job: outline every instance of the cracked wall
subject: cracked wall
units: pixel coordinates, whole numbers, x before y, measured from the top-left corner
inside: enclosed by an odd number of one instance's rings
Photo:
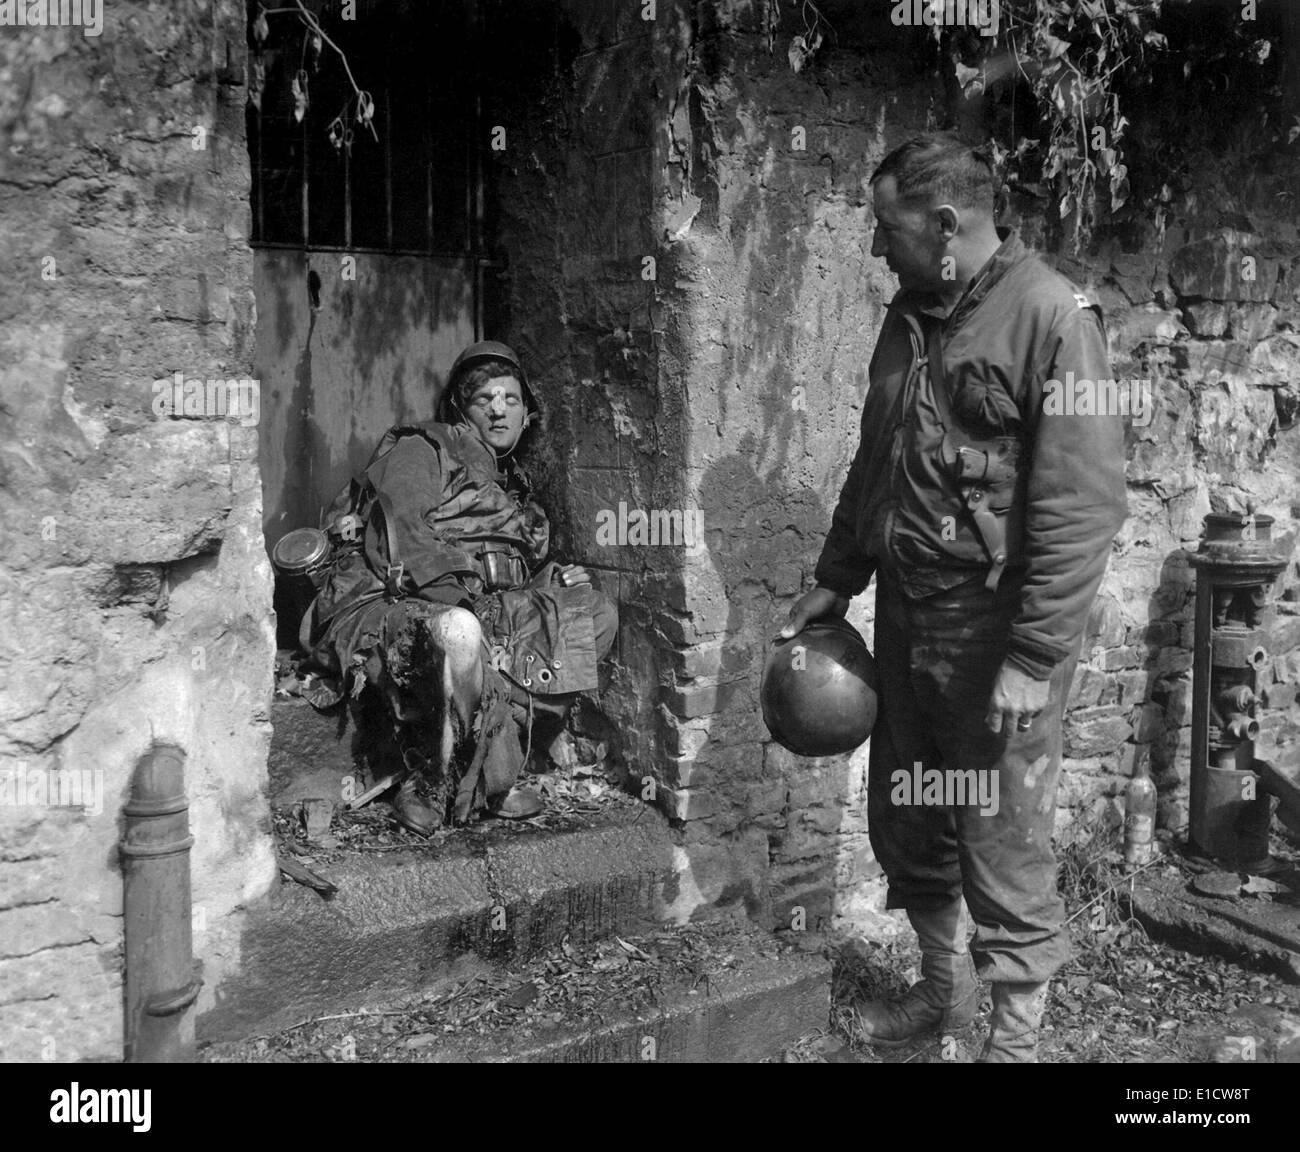
[[[191,824],[195,954],[205,963],[207,1000],[235,939],[235,912],[274,880],[264,782],[273,655],[270,570],[263,546],[256,428],[221,418],[172,419],[155,414],[153,382],[181,371],[186,379],[249,377],[254,319],[244,116],[245,9],[235,0],[200,6],[125,0],[105,7],[103,36],[89,39],[78,29],[9,29],[0,42],[0,226],[9,274],[0,288],[0,523],[3,527],[0,728],[5,788],[0,802],[0,1052],[5,1060],[116,1061],[122,1053],[120,810],[136,763],[156,740],[184,749]],[[88,786],[79,797],[65,788],[73,780]]]

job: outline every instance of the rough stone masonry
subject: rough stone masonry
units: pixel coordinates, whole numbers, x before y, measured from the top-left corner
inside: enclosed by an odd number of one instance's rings
[[[196,953],[204,962],[208,1001],[238,942],[229,914],[270,887],[275,875],[264,786],[273,659],[271,573],[262,538],[256,428],[218,415],[175,419],[154,413],[154,381],[250,377],[253,315],[244,106],[245,9],[237,0],[200,5],[130,0],[103,5],[103,35],[90,39],[77,27],[0,29],[0,217],[6,273],[0,286],[0,533],[0,661],[0,761],[9,772],[88,775],[102,783],[103,805],[0,804],[0,1050],[5,1060],[114,1060],[122,1055],[121,882],[117,853],[120,809],[136,762],[157,741],[184,749],[190,806]]]
[[[501,246],[510,263],[509,329],[562,398],[560,430],[566,463],[554,499],[576,556],[617,581],[625,618],[611,708],[615,746],[637,780],[648,771],[679,836],[679,914],[737,902],[771,925],[787,924],[796,905],[814,922],[881,931],[878,870],[866,838],[865,752],[811,766],[767,740],[758,711],[757,673],[776,625],[810,574],[851,454],[870,353],[894,283],[870,256],[870,217],[861,183],[892,145],[929,125],[935,78],[904,55],[886,23],[854,3],[820,4],[841,35],[820,53],[815,77],[791,71],[769,5],[742,0],[658,4],[654,22],[600,0],[564,0],[531,27],[530,40],[550,49],[510,59],[520,83],[495,96],[490,115],[528,141],[493,158]],[[1270,511],[1286,551],[1297,541],[1296,367],[1300,365],[1300,237],[1286,203],[1261,191],[1247,203],[1231,170],[1208,163],[1188,178],[1208,193],[1181,217],[1058,264],[1104,307],[1116,377],[1144,381],[1128,434],[1131,518],[1122,532],[1088,630],[1069,705],[1058,831],[1067,838],[1120,819],[1119,797],[1139,745],[1148,745],[1161,788],[1162,823],[1176,829],[1185,824],[1193,575],[1187,564],[1213,491]],[[1300,628],[1294,563],[1279,583],[1266,728],[1279,759],[1296,757]],[[631,507],[701,509],[706,547],[687,554],[660,548],[599,547],[594,526],[622,501]],[[1009,220],[1044,251],[1048,225],[1036,201],[1013,198]],[[656,260],[653,281],[641,278],[645,256]],[[854,621],[870,629],[863,596]]]
[[[623,611],[606,731],[631,783],[649,776],[678,843],[673,913],[681,920],[738,904],[768,926],[786,923],[797,905],[817,924],[889,932],[866,834],[863,752],[811,766],[768,742],[757,711],[757,673],[777,623],[808,578],[852,450],[871,348],[893,285],[870,255],[870,218],[860,181],[891,146],[928,123],[934,79],[891,50],[888,28],[854,40],[848,5],[843,42],[823,48],[815,73],[790,70],[765,1],[659,0],[653,21],[619,0],[517,3],[497,49],[514,79],[485,93],[485,123],[507,125],[510,145],[489,157],[495,248],[510,267],[496,335],[515,343],[548,393],[561,466],[548,497],[570,558],[596,568]],[[72,27],[0,29],[0,224],[8,274],[0,284],[0,679],[0,749],[6,771],[102,773],[102,805],[0,805],[0,1053],[6,1059],[111,1060],[121,1057],[121,880],[117,862],[118,816],[132,768],[155,741],[185,750],[194,845],[195,951],[204,964],[206,1005],[238,957],[239,909],[269,889],[275,875],[264,790],[274,643],[256,430],[229,419],[155,414],[153,381],[254,377],[244,4],[114,0],[95,39]],[[1152,380],[1152,419],[1129,433],[1130,518],[1094,611],[1068,712],[1060,831],[1111,817],[1137,746],[1150,745],[1168,828],[1185,821],[1192,579],[1186,560],[1214,491],[1257,500],[1290,550],[1297,539],[1300,236],[1283,200],[1249,199],[1226,167],[1195,173],[1233,212],[1198,210],[1061,266],[1106,309],[1116,374]],[[1300,582],[1293,562],[1279,583],[1265,726],[1284,761],[1300,751]],[[702,514],[702,549],[599,540],[596,528],[620,507]],[[1047,232],[1036,205],[1017,201],[1012,210],[1032,243]]]

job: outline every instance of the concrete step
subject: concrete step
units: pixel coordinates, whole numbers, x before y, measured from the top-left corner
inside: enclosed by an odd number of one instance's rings
[[[444,993],[372,1002],[365,1013],[334,1020],[317,1020],[287,1031],[262,1030],[259,1038],[205,1046],[200,1058],[215,1062],[343,1061],[382,1062],[746,1063],[774,1058],[801,1036],[829,1026],[831,968],[814,939],[788,933],[783,941],[745,920],[715,920],[579,947],[559,946],[527,962],[472,976]]]
[[[1283,891],[1270,901],[1206,896],[1193,890],[1189,876],[1171,867],[1142,874],[1124,896],[1131,912],[1154,939],[1197,954],[1223,957],[1243,966],[1275,974],[1289,983],[1300,984],[1300,920],[1297,916],[1294,892],[1300,888],[1300,876],[1277,877],[1286,884]]]
[[[200,1039],[230,1039],[258,1029],[281,1027],[318,1013],[346,1011],[377,996],[431,989],[495,963],[520,962],[566,939],[577,945],[639,930],[657,922],[663,886],[672,874],[672,845],[666,821],[655,810],[621,795],[592,813],[568,816],[560,829],[492,821],[437,837],[429,846],[368,853],[339,850],[312,860],[311,867],[339,888],[330,899],[288,880],[250,911],[240,941],[240,971],[216,989],[217,1004],[196,1023]]]

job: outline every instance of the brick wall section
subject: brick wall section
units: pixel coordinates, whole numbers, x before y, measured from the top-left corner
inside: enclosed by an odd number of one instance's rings
[[[256,429],[218,419],[159,419],[150,383],[176,371],[202,378],[250,376],[253,314],[243,76],[246,13],[238,0],[199,5],[120,0],[106,6],[102,37],[86,38],[79,29],[6,29],[0,40],[0,220],[7,272],[0,288],[0,364],[1,658],[0,754],[5,772],[102,771],[102,808],[42,806],[10,790],[0,806],[0,1052],[5,1060],[112,1060],[121,1058],[121,877],[118,861],[119,812],[135,765],[154,739],[177,743],[187,752],[198,954],[206,962],[207,998],[235,937],[233,912],[274,878],[263,784],[272,662],[269,568],[262,545]],[[206,128],[206,149],[193,149],[195,125]]]

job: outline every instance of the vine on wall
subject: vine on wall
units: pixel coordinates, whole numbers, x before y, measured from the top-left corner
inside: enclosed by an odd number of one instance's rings
[[[1285,107],[1277,30],[1280,7],[1266,13],[1264,0],[1015,0],[923,0],[920,35],[931,40],[941,74],[968,107],[983,104],[994,157],[1009,187],[1048,201],[1077,254],[1100,228],[1149,217],[1161,238],[1175,200],[1196,196],[1181,180],[1189,151],[1217,124],[1250,111],[1259,117],[1247,161],[1262,161],[1264,152],[1294,148],[1300,135],[1300,108]],[[813,0],[791,0],[797,32],[788,53],[795,72],[809,66],[829,24]],[[1188,122],[1180,129],[1166,122],[1139,142],[1134,122],[1160,119],[1148,114],[1149,106],[1169,97],[1172,88]],[[974,18],[996,12],[996,35],[983,35]],[[911,22],[918,7],[913,3],[886,6]],[[953,25],[950,12],[964,5],[970,24]]]
[[[261,52],[270,35],[269,16],[293,15],[304,27],[299,66],[291,81],[291,94],[294,100],[293,119],[302,122],[309,103],[310,74],[319,68],[323,47],[328,46],[339,57],[353,94],[327,128],[328,137],[335,150],[347,149],[350,154],[353,135],[352,122],[368,130],[377,142],[378,137],[373,121],[375,109],[373,96],[357,84],[343,49],[331,39],[301,0],[293,0],[293,6],[268,8],[260,4],[251,28],[255,51],[252,62],[248,96],[249,103],[260,110],[265,81],[265,66]]]

